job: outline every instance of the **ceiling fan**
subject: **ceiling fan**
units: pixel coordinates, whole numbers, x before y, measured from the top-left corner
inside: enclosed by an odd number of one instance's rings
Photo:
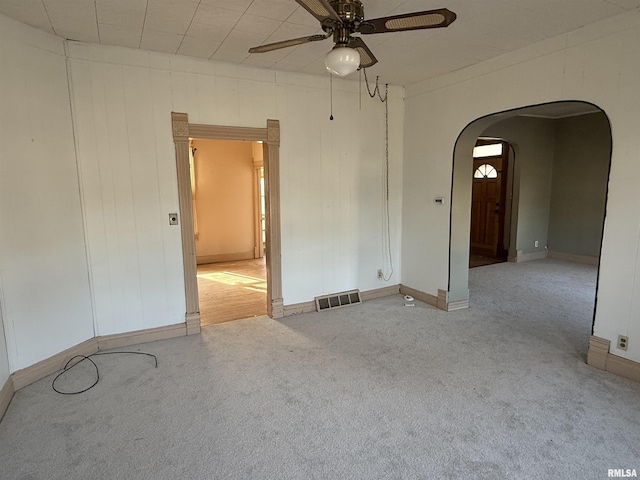
[[[456,18],[456,14],[445,8],[384,17],[368,20],[364,19],[364,8],[360,0],[294,0],[318,20],[325,33],[267,44],[251,48],[248,53],[262,53],[284,48],[327,39],[333,35],[334,47],[325,58],[325,65],[330,72],[340,76],[346,76],[361,68],[368,68],[379,62],[360,36],[351,36],[356,33],[364,35],[422,29],[448,27]]]

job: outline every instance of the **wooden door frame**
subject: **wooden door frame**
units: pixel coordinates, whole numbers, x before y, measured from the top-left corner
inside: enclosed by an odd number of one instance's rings
[[[254,158],[253,169],[253,181],[254,203],[254,258],[258,259],[264,257],[264,247],[262,231],[262,212],[261,191],[261,169],[263,169],[264,165],[263,161],[256,162]],[[266,208],[266,195],[265,197],[265,210]],[[265,233],[266,231],[266,221],[265,223]],[[262,174],[264,177],[264,172]]]
[[[266,214],[266,230],[267,314],[273,318],[282,318],[284,314],[282,291],[281,256],[280,184],[279,176],[280,125],[278,120],[268,119],[266,128],[261,128],[191,124],[186,113],[171,112],[173,138],[175,148],[183,258],[183,266],[185,286],[186,313],[185,315],[187,335],[200,333],[200,323],[193,213],[189,164],[189,138],[196,138],[263,142],[265,177]]]

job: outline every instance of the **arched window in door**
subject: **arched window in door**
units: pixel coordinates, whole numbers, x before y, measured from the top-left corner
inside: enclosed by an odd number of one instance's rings
[[[498,177],[498,173],[496,169],[492,165],[488,164],[483,164],[478,167],[474,173],[474,179],[482,179],[486,178],[490,179],[494,179]]]

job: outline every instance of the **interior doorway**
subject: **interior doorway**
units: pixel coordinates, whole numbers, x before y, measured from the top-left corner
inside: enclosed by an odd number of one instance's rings
[[[278,120],[266,120],[266,128],[222,126],[189,123],[188,113],[171,113],[173,136],[175,146],[179,204],[185,290],[185,314],[187,334],[195,334],[200,332],[201,321],[199,304],[192,190],[192,183],[189,160],[190,138],[197,138],[262,142],[263,159],[264,163],[265,231],[266,246],[265,251],[267,314],[273,318],[281,318],[284,314],[282,291],[280,208],[280,182],[279,163],[280,141],[280,125]]]
[[[256,142],[194,138],[190,142],[190,161],[199,304],[201,325],[205,326],[267,314],[267,287],[265,253],[266,241],[266,223],[263,142]]]
[[[509,142],[513,157],[509,159],[508,168],[512,170],[512,188],[507,186],[508,194],[512,195],[510,221],[505,224],[511,230],[504,235],[508,240],[508,258],[510,262],[519,263],[545,259],[589,265],[598,269],[604,229],[612,143],[611,125],[605,113],[595,105],[584,102],[568,101],[532,106],[494,114],[474,120],[462,131],[456,143],[454,155],[451,215],[449,302],[469,303],[469,265],[465,253],[471,251],[472,174],[474,167],[473,149],[479,137],[501,138]],[[595,301],[598,287],[596,282],[595,295],[588,300],[591,323],[595,321]],[[546,260],[538,265],[544,267],[550,260]]]
[[[520,295],[546,305],[556,298],[568,295],[575,299],[578,291],[584,292],[569,314],[579,320],[571,338],[581,337],[579,352],[586,357],[588,343],[595,321],[602,243],[604,232],[609,175],[611,164],[612,132],[608,116],[598,107],[587,102],[567,101],[532,106],[494,114],[474,120],[461,133],[455,145],[451,210],[451,238],[449,264],[449,301],[469,304],[470,289],[474,289],[472,295],[478,296],[483,288],[499,289],[500,285],[482,278],[487,271],[494,271],[494,267],[470,269],[466,253],[472,251],[471,241],[472,175],[479,168],[485,173],[492,171],[490,167],[482,168],[471,153],[479,137],[501,138],[509,142],[513,155],[508,166],[513,172],[512,185],[508,193],[512,196],[511,221],[507,259],[520,265],[505,263],[495,266],[495,271],[537,271],[538,281],[520,289]],[[562,305],[539,320],[563,323],[565,316]],[[568,288],[567,284],[576,279],[577,271],[587,274],[585,283]],[[512,305],[512,298],[505,298],[505,305]],[[523,277],[521,287],[528,281]],[[563,274],[568,265],[571,271]]]
[[[507,261],[507,251],[506,247],[508,240],[505,236],[507,219],[507,187],[509,168],[509,143],[497,139],[479,138],[473,151],[473,165],[470,252],[469,264],[470,268]]]

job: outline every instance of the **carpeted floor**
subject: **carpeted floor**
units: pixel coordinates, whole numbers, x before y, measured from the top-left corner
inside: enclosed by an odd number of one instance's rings
[[[17,392],[0,427],[0,479],[569,479],[606,479],[610,468],[640,468],[640,385],[591,368],[584,363],[591,327],[596,271],[593,267],[548,261],[518,264],[504,263],[471,270],[471,310],[446,313],[417,302],[415,307],[406,307],[400,295],[328,312],[301,315],[277,321],[261,317],[207,327],[200,336],[178,338],[139,346],[140,350],[158,355],[159,367],[154,370],[151,358],[139,356],[98,356],[102,381],[93,389],[79,396],[61,396],[50,390],[51,376]],[[87,382],[91,371],[78,369],[60,387],[77,388]]]

